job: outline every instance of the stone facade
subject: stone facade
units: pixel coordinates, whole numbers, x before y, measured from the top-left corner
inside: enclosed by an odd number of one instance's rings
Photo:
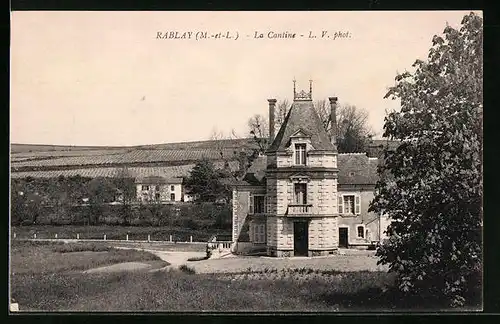
[[[315,218],[310,220],[309,225],[309,250],[314,251],[330,251],[338,249],[337,217],[324,217],[322,218]]]
[[[305,93],[295,100],[265,156],[255,165],[261,165],[264,176],[260,179],[254,178],[260,185],[240,185],[233,190],[233,220],[239,224],[234,224],[233,232],[238,242],[245,230],[254,249],[262,249],[270,256],[282,257],[303,256],[321,256],[337,253],[340,242],[347,247],[368,247],[373,241],[381,239],[380,217],[368,212],[369,204],[374,194],[374,182],[376,171],[376,161],[360,154],[338,156],[335,143],[336,139],[334,134],[327,134],[313,106],[310,92],[309,96]],[[335,125],[336,98],[330,98],[332,124]],[[273,113],[275,100],[270,100],[270,114]],[[339,160],[344,161],[344,170],[340,170]],[[258,174],[258,170],[252,170],[253,174]],[[243,225],[248,223],[248,229]]]

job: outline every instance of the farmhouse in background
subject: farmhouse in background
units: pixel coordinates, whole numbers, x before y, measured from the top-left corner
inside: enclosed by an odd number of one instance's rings
[[[366,248],[383,238],[382,232],[387,223],[380,215],[368,212],[369,203],[373,199],[377,175],[378,158],[369,158],[365,153],[345,154],[338,154],[336,133],[327,134],[313,106],[311,82],[309,92],[302,91],[297,93],[294,85],[294,101],[278,133],[274,136],[275,99],[269,99],[269,129],[271,145],[265,156],[258,157],[243,178],[244,182],[233,186],[233,251],[239,253],[265,251],[271,256],[316,256],[334,254],[339,248],[358,247]],[[332,125],[336,125],[337,97],[330,97]]]
[[[155,202],[173,202],[182,201],[182,186],[183,178],[167,178],[159,176],[147,176],[149,177],[136,178],[135,182],[136,186],[137,200],[144,203]]]
[[[127,161],[119,154],[107,154],[123,161],[121,165],[113,166],[100,165],[94,166],[95,157],[89,156],[78,156],[79,166],[63,165],[68,162],[66,157],[56,157],[44,160],[40,159],[29,161],[34,164],[39,163],[39,167],[28,164],[22,167],[28,169],[20,171],[12,170],[11,179],[39,178],[52,179],[62,176],[69,177],[79,176],[87,178],[114,178],[122,176],[120,171],[125,165],[129,176],[133,179],[136,201],[144,203],[149,202],[153,203],[160,202],[164,203],[196,200],[197,196],[186,192],[183,182],[195,165],[194,160],[190,160],[185,164],[181,164],[186,157],[195,153],[199,155],[200,150],[177,150],[172,152],[172,150],[156,149],[157,153],[167,153],[165,159],[180,165],[147,165],[150,152],[146,150],[136,150],[143,156],[139,156],[137,160],[144,160],[144,165],[127,165]],[[225,161],[214,160],[215,168],[224,168],[233,173],[238,171],[240,162],[235,160]],[[118,203],[123,201],[121,192],[117,192],[115,201]],[[59,161],[60,165],[56,164],[57,170],[52,165]],[[35,167],[37,170],[28,170]],[[171,154],[176,154],[172,159]],[[43,162],[49,164],[44,166]]]

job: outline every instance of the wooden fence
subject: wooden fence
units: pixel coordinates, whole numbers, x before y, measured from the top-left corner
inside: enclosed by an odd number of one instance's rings
[[[109,239],[105,233],[99,238],[85,238],[79,234],[73,235],[63,235],[63,237],[57,234],[52,237],[41,238],[39,234],[37,238],[37,233],[34,233],[32,237],[18,237],[16,233],[12,233],[12,239],[20,241],[45,241],[76,242],[80,241],[85,242],[85,241],[92,242],[119,242],[142,243],[185,243],[202,244],[206,244],[206,241],[197,241],[193,240],[193,236],[191,235],[185,240],[174,240],[171,234],[168,239],[159,240],[161,239],[156,239],[151,235],[147,235],[147,239],[141,240],[133,239],[129,239],[129,234],[125,235],[122,239],[115,239],[117,238]]]

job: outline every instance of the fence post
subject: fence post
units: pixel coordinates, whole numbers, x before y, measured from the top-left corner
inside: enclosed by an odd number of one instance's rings
[[[104,237],[103,240],[106,240],[106,235],[104,233]]]
[[[56,240],[58,236],[56,232],[55,234],[55,238]]]
[[[193,242],[193,238],[191,234],[190,239],[191,244]]]
[[[126,241],[130,240],[129,239],[129,235],[127,233],[126,237]]]
[[[34,233],[33,236],[34,239],[36,239],[36,233]]]
[[[150,235],[148,235],[148,242],[150,242]]]
[[[169,240],[171,243],[172,241],[172,235],[170,235]]]
[[[81,239],[79,237],[79,233],[77,233],[77,240]]]

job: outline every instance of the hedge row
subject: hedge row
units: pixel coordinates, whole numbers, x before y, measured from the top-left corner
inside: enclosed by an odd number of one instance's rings
[[[230,230],[232,219],[230,206],[211,203],[185,203],[183,204],[159,205],[160,204],[146,205],[106,205],[66,206],[55,206],[47,207],[28,205],[22,205],[12,206],[11,213],[11,222],[13,226],[38,224],[43,225],[124,225],[151,226],[176,226],[193,229],[213,228]]]

